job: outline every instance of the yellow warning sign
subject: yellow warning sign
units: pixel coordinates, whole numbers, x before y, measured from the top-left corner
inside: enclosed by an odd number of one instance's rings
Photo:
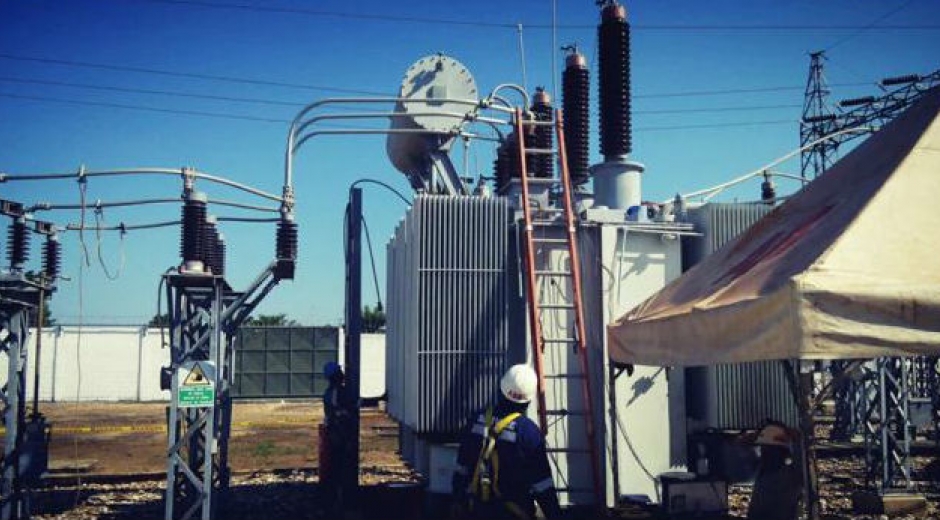
[[[200,364],[196,363],[186,377],[181,386],[207,386],[211,385],[211,381],[206,376]]]

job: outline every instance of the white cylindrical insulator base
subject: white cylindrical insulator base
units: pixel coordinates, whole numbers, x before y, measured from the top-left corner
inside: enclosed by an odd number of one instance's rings
[[[610,161],[595,165],[591,169],[593,178],[595,206],[605,206],[611,209],[626,210],[635,206],[640,206],[642,201],[641,182],[641,175],[645,169],[642,164],[628,161]]]

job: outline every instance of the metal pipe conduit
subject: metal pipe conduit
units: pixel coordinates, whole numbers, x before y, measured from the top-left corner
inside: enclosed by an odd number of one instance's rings
[[[282,198],[250,186],[224,177],[203,172],[189,168],[132,168],[128,169],[89,171],[82,169],[73,173],[12,174],[0,173],[0,183],[11,181],[36,181],[62,179],[81,179],[89,177],[135,175],[168,175],[197,178],[231,187],[264,198],[278,202],[283,202]]]
[[[485,109],[490,109],[506,113],[513,113],[507,101],[495,95],[500,89],[511,88],[521,93],[528,107],[528,96],[518,85],[504,84],[496,87],[491,95],[483,100],[449,99],[420,99],[393,97],[355,98],[327,98],[309,104],[300,110],[291,123],[288,132],[285,154],[284,193],[292,193],[293,189],[292,181],[293,175],[293,158],[295,151],[310,137],[297,141],[297,134],[310,125],[304,122],[304,117],[317,108],[332,104],[381,103],[440,103],[444,102]],[[498,100],[502,106],[493,104],[493,100]]]
[[[98,201],[92,204],[68,204],[44,202],[39,202],[27,208],[27,212],[49,211],[62,210],[72,210],[106,208],[156,204],[180,203],[186,200],[181,197],[177,198],[165,198],[143,199],[123,201],[106,202]],[[270,207],[247,204],[238,202],[219,199],[207,199],[207,203],[216,205],[256,211],[276,213],[280,210],[274,207]]]

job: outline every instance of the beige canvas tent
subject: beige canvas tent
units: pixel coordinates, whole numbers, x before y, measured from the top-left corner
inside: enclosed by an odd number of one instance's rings
[[[610,357],[617,362],[656,365],[696,365],[776,359],[832,359],[940,353],[940,86],[924,94],[917,103],[838,162],[831,169],[746,232],[608,327]]]

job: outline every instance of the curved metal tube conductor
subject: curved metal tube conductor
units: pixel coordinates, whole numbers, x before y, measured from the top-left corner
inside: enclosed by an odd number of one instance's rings
[[[169,204],[173,203],[178,204],[185,201],[181,196],[180,198],[164,198],[144,199],[125,201],[106,202],[98,201],[92,204],[56,204],[48,202],[39,202],[27,208],[28,212],[67,210],[94,209],[159,204]],[[211,198],[206,200],[208,204],[235,208],[256,211],[275,213],[279,212],[279,208],[254,205],[232,201]]]
[[[133,175],[166,175],[190,177],[228,186],[257,196],[278,202],[283,202],[282,198],[247,185],[227,178],[184,167],[176,169],[164,168],[141,168],[89,171],[82,169],[73,173],[25,174],[12,174],[0,173],[0,183],[11,181],[34,181],[64,179],[81,179],[89,177]]]
[[[490,95],[491,98],[496,98],[499,91],[504,89],[508,89],[512,90],[516,92],[522,97],[524,110],[528,110],[528,108],[531,104],[529,96],[525,89],[521,86],[514,84],[505,83],[496,86]]]
[[[462,113],[456,112],[416,112],[412,113],[392,112],[366,112],[364,113],[336,114],[327,114],[313,117],[305,121],[296,130],[295,136],[303,132],[312,125],[320,121],[340,119],[358,119],[411,117],[434,116],[458,119],[469,122],[479,122],[498,125],[512,125],[511,121],[477,115],[473,112]],[[297,143],[298,148],[301,143]]]
[[[876,127],[856,127],[844,129],[822,137],[790,152],[753,171],[716,186],[681,195],[682,199],[687,199],[695,197],[704,196],[706,200],[718,194],[726,189],[746,181],[754,177],[761,175],[767,170],[784,162],[803,152],[805,150],[813,147],[824,141],[849,133],[855,133],[874,132],[879,129]],[[663,200],[663,203],[668,203],[675,199]]]
[[[125,231],[151,229],[166,227],[172,227],[182,225],[180,220],[166,221],[153,223],[128,225],[124,224],[101,226],[94,226],[74,224],[68,224],[63,228],[58,228],[67,231]]]
[[[68,224],[63,228],[56,228],[65,231],[127,231],[151,229],[166,227],[172,227],[181,225],[182,221],[178,220],[141,224],[121,224],[101,226],[94,226],[74,224]],[[280,221],[280,218],[258,218],[244,217],[220,216],[215,219],[219,222],[256,223],[275,223]]]
[[[499,142],[498,138],[491,137],[478,134],[454,130],[450,131],[435,131],[419,129],[340,129],[336,130],[319,130],[310,132],[306,134],[297,142],[296,146],[299,147],[310,139],[319,135],[376,135],[399,134],[411,134],[438,135],[468,138]]]
[[[393,97],[355,98],[329,98],[310,103],[300,110],[290,124],[287,136],[287,144],[285,152],[284,177],[284,196],[282,200],[282,205],[286,211],[291,211],[293,192],[293,157],[297,149],[313,136],[325,134],[328,132],[320,132],[308,134],[298,141],[297,135],[316,121],[304,121],[304,117],[317,108],[331,104],[378,103],[445,103],[458,104],[483,109],[491,109],[511,114],[512,109],[505,100],[496,95],[498,89],[511,88],[521,93],[528,107],[528,96],[522,88],[512,84],[502,84],[487,97],[482,100],[448,99],[420,99]],[[494,105],[492,100],[499,100],[503,106]],[[458,117],[465,118],[466,114],[462,114]]]

